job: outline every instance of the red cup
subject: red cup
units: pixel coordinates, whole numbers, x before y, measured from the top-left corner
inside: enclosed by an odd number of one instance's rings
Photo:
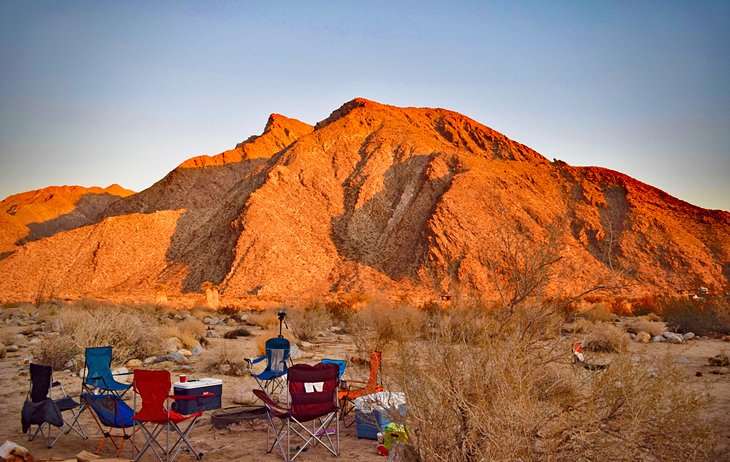
[[[180,383],[185,383],[187,380],[187,376],[185,375],[180,375],[179,378]]]

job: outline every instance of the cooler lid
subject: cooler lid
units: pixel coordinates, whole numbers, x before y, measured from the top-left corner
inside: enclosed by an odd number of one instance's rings
[[[191,389],[221,385],[222,385],[222,379],[213,378],[207,377],[197,379],[188,379],[185,383],[177,382],[173,384],[174,388],[187,389]]]

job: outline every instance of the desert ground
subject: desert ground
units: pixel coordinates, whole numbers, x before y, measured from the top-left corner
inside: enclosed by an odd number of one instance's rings
[[[6,345],[14,341],[18,348],[10,347],[0,362],[0,442],[9,440],[27,448],[36,460],[67,460],[84,450],[94,452],[101,436],[88,410],[82,414],[81,422],[90,439],[84,440],[72,433],[61,438],[52,449],[47,449],[42,439],[31,441],[21,432],[20,411],[29,388],[28,364],[32,361],[42,340],[58,329],[53,324],[53,316],[40,314],[31,304],[24,307],[3,308],[0,312],[0,334]],[[190,355],[183,362],[164,361],[141,365],[136,367],[171,370],[174,379],[178,374],[186,374],[188,378],[217,377],[223,380],[223,407],[256,402],[250,391],[256,384],[242,367],[242,357],[256,357],[263,339],[276,333],[277,326],[269,318],[269,326],[257,326],[244,316],[215,316],[215,312],[186,310],[168,314],[170,325],[188,323],[192,317],[205,326],[204,353],[199,356]],[[682,381],[692,391],[709,398],[700,411],[699,418],[711,425],[717,440],[718,454],[727,454],[730,449],[730,372],[727,366],[711,366],[707,360],[718,355],[730,355],[730,343],[719,338],[697,338],[679,344],[629,341],[626,346],[632,357],[647,363],[669,359],[682,370]],[[268,461],[281,460],[278,452],[266,453],[267,430],[263,420],[232,425],[225,429],[216,429],[210,422],[211,411],[206,411],[190,439],[207,461]],[[328,328],[307,341],[298,341],[300,354],[293,362],[317,363],[321,358],[340,358],[349,360],[357,356],[357,348],[352,335]],[[340,460],[363,461],[386,460],[376,454],[377,442],[355,437],[355,425],[341,428]],[[54,372],[54,379],[61,381],[69,394],[77,397],[81,389],[81,380],[75,366]],[[299,461],[337,460],[322,448],[313,448],[301,454]],[[368,372],[365,364],[352,361],[345,373],[345,378],[366,380]],[[390,365],[397,361],[395,348],[386,348],[383,357],[383,375],[388,376]],[[611,364],[611,355],[586,352],[587,360]],[[243,326],[251,335],[224,339],[225,334]],[[108,443],[100,454],[106,457],[114,457],[113,448]],[[181,462],[196,460],[191,453],[182,452],[178,458]],[[168,350],[186,351],[167,340]],[[132,458],[132,452],[125,449],[122,457]],[[570,362],[571,352],[566,350],[566,360]],[[147,454],[144,460],[153,460],[152,454]]]

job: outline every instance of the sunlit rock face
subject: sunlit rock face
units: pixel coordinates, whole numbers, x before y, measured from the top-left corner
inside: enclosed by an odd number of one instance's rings
[[[522,257],[537,258],[535,252],[547,248],[559,258],[547,283],[549,295],[575,294],[600,284],[622,285],[626,294],[669,293],[701,285],[717,291],[727,286],[730,273],[730,213],[698,208],[620,173],[596,167],[574,167],[552,160],[461,114],[441,109],[393,107],[355,98],[314,126],[273,114],[263,132],[218,155],[190,158],[147,190],[134,194],[106,191],[115,197],[73,223],[55,228],[50,225],[59,215],[42,215],[34,228],[7,219],[8,207],[2,209],[4,248],[0,262],[0,296],[34,294],[42,280],[60,294],[152,294],[160,284],[172,291],[199,292],[203,283],[213,283],[224,297],[314,297],[334,293],[359,291],[396,297],[426,299],[459,291],[489,298],[498,296],[490,267],[504,264],[505,248],[522,243]],[[68,215],[80,208],[76,199],[62,213]]]

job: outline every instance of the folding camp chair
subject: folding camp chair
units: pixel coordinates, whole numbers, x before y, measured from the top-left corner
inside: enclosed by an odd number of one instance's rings
[[[136,430],[135,423],[132,417],[135,411],[117,395],[111,394],[98,395],[85,393],[81,395],[82,402],[93,410],[92,415],[102,433],[103,437],[95,452],[99,454],[105,443],[109,440],[116,449],[116,456],[119,457],[123,449],[126,442],[130,440],[135,450],[138,450],[132,439]],[[122,432],[113,432],[114,428]]]
[[[183,415],[173,410],[170,400],[197,399],[212,397],[212,393],[205,393],[201,395],[190,395],[182,396],[170,395],[171,379],[169,371],[152,371],[137,369],[134,373],[133,387],[135,394],[135,410],[137,394],[142,398],[141,409],[134,414],[132,418],[136,421],[140,431],[144,436],[146,441],[135,460],[139,460],[150,447],[158,460],[172,462],[183,447],[187,446],[199,461],[204,455],[195,451],[188,438],[202,412],[198,412],[188,415]],[[165,447],[158,440],[164,430],[165,434]],[[180,424],[189,419],[188,425],[184,430],[180,428]],[[170,446],[170,435],[172,431],[176,440]],[[150,428],[153,423],[155,428]]]
[[[23,433],[28,433],[33,424],[39,427],[28,437],[31,442],[39,432],[46,440],[47,447],[51,448],[62,435],[67,434],[72,430],[86,440],[87,437],[78,419],[81,411],[80,404],[67,395],[61,383],[52,379],[52,366],[40,365],[30,363],[30,389],[22,410],[21,419]],[[60,388],[62,397],[58,399],[53,399],[52,390],[56,387]],[[52,425],[57,427],[61,430],[56,438],[52,439],[51,430]],[[67,420],[63,416],[63,412],[71,412],[71,417]],[[47,423],[47,434],[43,428]]]
[[[345,360],[337,359],[322,358],[321,363],[326,364],[334,364],[338,366],[338,379],[340,379],[341,380],[343,375],[346,368],[346,364],[347,364]]]
[[[283,337],[275,337],[267,340],[265,344],[265,355],[257,358],[245,358],[249,365],[249,372],[255,379],[260,387],[271,397],[276,393],[285,389],[285,380],[289,364],[291,363],[290,354],[290,341]],[[264,370],[258,374],[253,372],[253,364],[258,363],[266,359],[266,366]]]
[[[574,366],[583,368],[589,370],[597,371],[606,369],[608,366],[605,364],[600,364],[590,363],[586,361],[583,353],[582,346],[582,342],[576,342],[572,344],[572,350],[573,356]]]
[[[348,415],[354,407],[354,400],[362,396],[382,391],[385,389],[378,383],[378,376],[380,371],[382,355],[380,351],[374,351],[370,353],[370,374],[367,382],[349,381],[347,389],[339,392],[338,396],[342,410],[341,416],[344,424],[347,413]],[[355,420],[346,425],[349,427]],[[352,386],[357,384],[357,388]]]
[[[335,456],[339,456],[339,422],[338,415],[339,409],[337,396],[338,384],[338,365],[320,363],[316,365],[298,364],[290,367],[287,374],[288,394],[286,405],[283,406],[273,401],[267,393],[262,390],[253,390],[254,394],[265,403],[267,411],[267,445],[269,454],[275,446],[278,446],[285,461],[290,462],[309,447],[320,444]],[[299,444],[294,455],[291,455],[292,436],[299,437],[295,439]],[[274,443],[268,446],[270,431],[274,433]],[[278,429],[273,418],[280,420]]]
[[[112,393],[121,397],[131,388],[131,384],[121,383],[114,378],[123,375],[129,375],[133,373],[129,372],[120,374],[112,374],[111,368],[112,354],[112,346],[105,347],[96,347],[86,348],[85,353],[85,365],[86,373],[82,380],[82,393],[103,394]]]

